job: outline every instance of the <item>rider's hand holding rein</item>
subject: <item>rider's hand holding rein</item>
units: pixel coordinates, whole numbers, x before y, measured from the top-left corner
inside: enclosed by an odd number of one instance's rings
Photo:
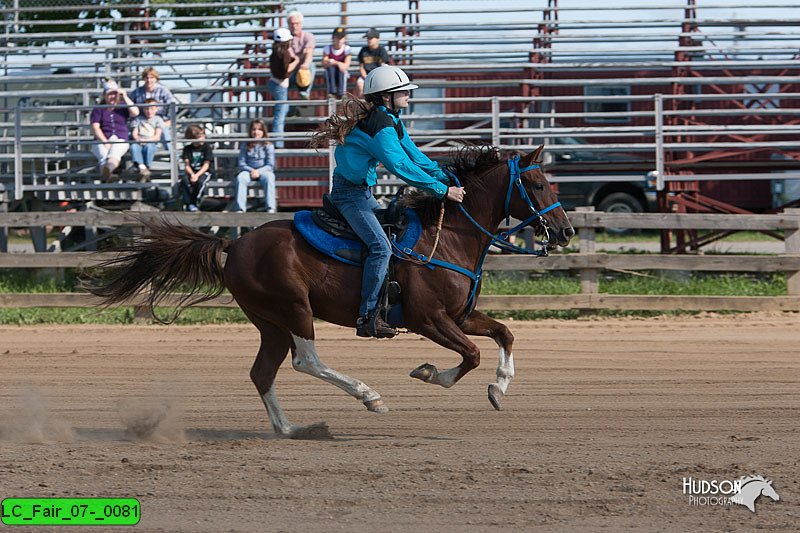
[[[458,187],[452,186],[448,188],[446,196],[447,199],[458,203],[462,203],[466,192],[463,187]]]

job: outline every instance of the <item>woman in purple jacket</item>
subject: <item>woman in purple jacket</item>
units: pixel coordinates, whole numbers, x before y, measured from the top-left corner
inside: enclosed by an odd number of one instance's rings
[[[104,106],[94,108],[91,113],[90,120],[92,132],[96,140],[92,147],[92,151],[98,161],[102,177],[106,181],[119,179],[113,172],[119,167],[122,157],[129,150],[127,119],[139,116],[139,109],[122,88],[118,86],[116,82],[109,80],[104,85]]]

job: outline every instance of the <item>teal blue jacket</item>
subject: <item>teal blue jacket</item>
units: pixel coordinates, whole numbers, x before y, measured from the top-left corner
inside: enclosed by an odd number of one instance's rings
[[[427,191],[442,199],[447,193],[449,180],[436,163],[423,154],[409,137],[400,117],[390,113],[385,106],[375,106],[369,116],[358,123],[345,138],[345,142],[337,146],[334,153],[336,164],[335,172],[354,184],[374,186],[377,180],[376,168],[379,162],[390,172],[413,186]]]

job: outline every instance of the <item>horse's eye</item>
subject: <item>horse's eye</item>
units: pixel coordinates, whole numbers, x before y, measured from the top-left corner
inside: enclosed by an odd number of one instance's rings
[[[544,190],[544,185],[541,183],[534,183],[534,189],[538,191],[540,191]]]

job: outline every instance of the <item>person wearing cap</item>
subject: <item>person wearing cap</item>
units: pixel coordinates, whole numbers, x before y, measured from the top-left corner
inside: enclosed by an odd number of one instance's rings
[[[315,67],[313,61],[313,54],[315,46],[315,37],[312,33],[303,30],[303,24],[304,16],[298,11],[293,11],[288,14],[288,21],[289,29],[293,38],[291,42],[290,47],[294,53],[299,59],[299,63],[290,75],[290,85],[297,88],[302,99],[309,99],[313,85],[315,73]]]
[[[364,82],[369,72],[378,67],[385,64],[389,64],[389,58],[388,53],[384,47],[380,44],[380,33],[374,28],[370,28],[363,37],[367,39],[367,45],[360,50],[358,56],[359,70],[360,76],[357,81],[357,93],[360,97],[363,93]]]
[[[127,120],[139,116],[139,109],[122,88],[112,80],[107,80],[104,84],[104,105],[96,107],[92,110],[90,117],[91,131],[97,142],[92,144],[92,151],[98,161],[102,178],[107,181],[119,178],[114,173],[119,166],[124,155],[129,149],[129,142]]]
[[[326,45],[323,50],[323,55],[322,66],[325,68],[328,91],[329,96],[334,96],[341,99],[346,91],[348,75],[351,62],[351,48],[346,42],[346,33],[343,28],[337,27],[332,34],[332,44]]]
[[[274,41],[270,57],[270,69],[271,77],[268,83],[268,89],[273,99],[277,101],[288,101],[289,79],[291,73],[299,63],[299,59],[292,50],[290,46],[292,36],[288,28],[277,28],[273,36]],[[289,110],[289,103],[276,103],[273,109],[273,115],[272,132],[276,137],[274,144],[276,148],[284,148],[283,136],[285,120]]]
[[[372,70],[365,80],[364,99],[345,97],[337,114],[331,116],[314,131],[311,144],[318,148],[336,144],[334,155],[336,164],[330,198],[354,231],[364,243],[368,253],[363,266],[361,297],[356,333],[360,337],[392,338],[397,333],[380,315],[378,308],[378,297],[387,272],[391,251],[390,243],[373,210],[379,206],[370,189],[377,184],[376,167],[381,162],[387,170],[407,183],[439,198],[461,203],[465,193],[463,188],[448,185],[449,179],[439,166],[422,153],[411,140],[400,118],[401,112],[409,106],[410,90],[417,88],[402,69],[389,65],[383,65]]]

